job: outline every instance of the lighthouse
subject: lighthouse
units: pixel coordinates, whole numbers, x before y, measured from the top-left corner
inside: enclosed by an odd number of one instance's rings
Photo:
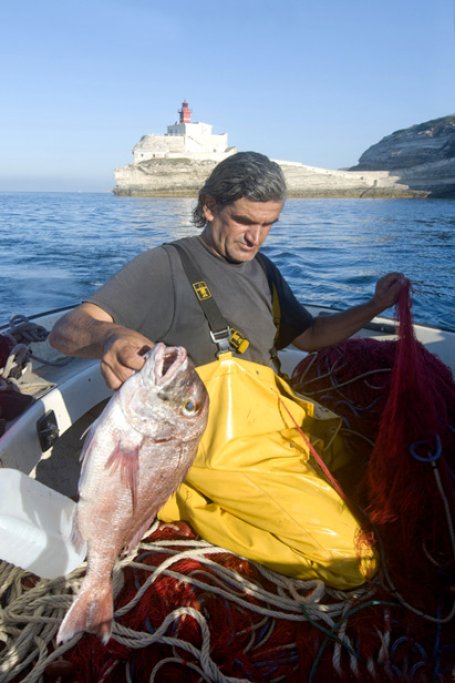
[[[163,135],[156,134],[144,135],[133,149],[133,157],[136,164],[159,158],[176,159],[182,158],[196,160],[212,160],[217,162],[234,153],[236,149],[228,146],[227,133],[217,134],[212,133],[212,125],[201,122],[192,122],[192,112],[186,99],[178,110],[179,121],[167,127],[167,132]]]
[[[191,123],[191,116],[192,112],[189,108],[188,102],[185,99],[182,104],[182,108],[178,111],[180,117],[179,122],[185,124]]]

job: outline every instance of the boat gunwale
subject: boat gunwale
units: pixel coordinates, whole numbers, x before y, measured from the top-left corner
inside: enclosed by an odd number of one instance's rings
[[[47,310],[37,313],[24,316],[31,321],[52,316],[57,314],[66,312],[75,308],[80,304],[68,304],[68,305]],[[395,327],[397,323],[393,317],[378,315],[373,318],[370,322],[364,325],[361,329],[368,329],[382,331],[377,325],[390,325],[390,330]],[[308,302],[300,302],[305,308],[312,309],[319,311],[318,315],[329,315],[332,313],[340,313],[347,309],[338,308],[326,305],[322,305]],[[414,321],[412,325],[416,328],[420,328],[432,330],[437,330],[455,335],[455,327],[440,326],[436,326],[421,322]],[[11,321],[14,317],[13,315],[9,322],[0,323],[0,332],[8,330],[11,325]],[[383,330],[388,332],[389,330]]]

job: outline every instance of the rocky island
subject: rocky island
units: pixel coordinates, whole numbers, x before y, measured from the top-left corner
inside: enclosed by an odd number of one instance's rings
[[[285,175],[290,197],[367,197],[371,198],[428,197],[455,197],[455,116],[448,116],[393,133],[371,147],[360,157],[358,165],[348,170],[334,170],[312,167],[299,163],[276,160],[281,166]],[[179,122],[169,126],[165,135],[144,135],[133,149],[133,163],[114,170],[116,184],[113,192],[118,195],[141,196],[194,196],[217,163],[238,150],[228,145],[227,133],[213,134],[211,125],[192,121],[188,103],[184,101],[179,112]]]

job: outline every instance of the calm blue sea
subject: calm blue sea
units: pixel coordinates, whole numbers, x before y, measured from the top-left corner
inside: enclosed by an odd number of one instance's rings
[[[402,271],[412,280],[414,288],[414,318],[418,322],[455,329],[455,200],[294,200],[287,202],[280,221],[271,231],[264,251],[275,260],[301,301],[341,308],[364,301],[372,294],[376,278],[389,271]],[[0,323],[7,322],[13,314],[31,314],[79,302],[136,254],[162,242],[197,233],[190,220],[194,199],[174,199],[130,198],[98,193],[0,193]]]

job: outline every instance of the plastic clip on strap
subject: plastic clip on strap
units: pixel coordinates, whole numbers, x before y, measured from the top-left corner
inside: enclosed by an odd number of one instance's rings
[[[228,326],[226,329],[216,332],[210,331],[210,336],[213,342],[217,345],[218,349],[217,356],[221,354],[229,351],[230,347],[230,342],[229,344],[230,336],[230,331]]]
[[[183,267],[201,307],[209,325],[211,338],[218,348],[217,356],[228,351],[232,347],[240,353],[242,353],[248,348],[249,342],[240,335],[238,331],[231,328],[222,315],[217,305],[205,280],[201,279],[200,274],[192,259],[182,246],[176,243],[172,243],[172,246],[176,248],[180,256]]]

